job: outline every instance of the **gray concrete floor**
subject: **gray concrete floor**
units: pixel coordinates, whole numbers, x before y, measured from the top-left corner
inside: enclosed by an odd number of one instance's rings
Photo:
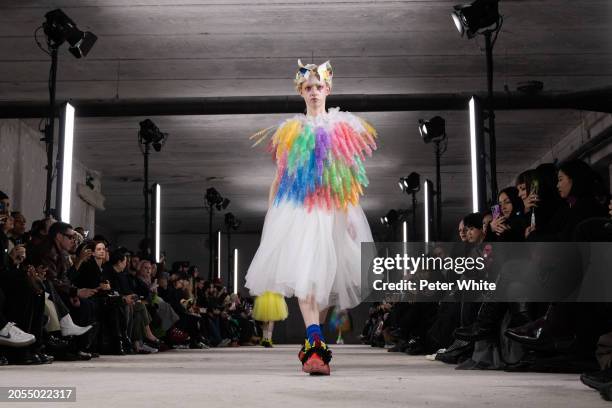
[[[309,407],[446,407],[556,407],[612,407],[598,393],[582,385],[577,375],[467,371],[456,371],[453,366],[361,345],[333,346],[332,375],[328,377],[310,377],[302,373],[296,356],[299,346],[280,345],[272,349],[249,347],[202,350],[178,350],[147,356],[105,356],[88,362],[63,363],[34,367],[5,366],[0,368],[0,386],[73,386],[77,388],[77,403],[42,404],[71,407],[229,407],[283,407],[294,408]],[[19,403],[17,407],[42,405]],[[0,403],[0,408],[9,404]]]

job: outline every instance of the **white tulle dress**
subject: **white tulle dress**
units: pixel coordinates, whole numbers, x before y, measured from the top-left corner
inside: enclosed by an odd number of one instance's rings
[[[363,163],[376,147],[376,132],[368,123],[354,115],[334,108],[327,113],[314,117],[299,115],[282,123],[274,131],[269,147],[277,164],[276,177],[271,189],[271,204],[266,215],[260,245],[247,272],[245,285],[256,297],[267,291],[277,292],[289,297],[305,298],[312,294],[321,308],[334,304],[344,309],[353,307],[360,303],[361,281],[361,243],[373,241],[368,221],[359,203],[359,197],[368,183]]]

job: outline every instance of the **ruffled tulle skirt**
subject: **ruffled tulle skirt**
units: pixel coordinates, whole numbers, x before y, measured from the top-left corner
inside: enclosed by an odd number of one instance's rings
[[[288,202],[284,202],[269,209],[265,219],[260,245],[247,272],[245,285],[252,295],[258,296],[267,291],[279,293],[286,297],[296,296],[303,299],[313,294],[320,308],[335,304],[344,309],[353,307],[360,303],[361,281],[361,242],[373,242],[372,234],[366,217],[360,206],[349,206],[347,211],[334,210],[330,211],[314,208],[309,212],[302,207]]]
[[[288,316],[288,310],[286,302],[282,294],[268,291],[257,297],[254,303],[253,312],[253,318],[258,321],[268,322],[269,321],[278,321],[285,320]]]

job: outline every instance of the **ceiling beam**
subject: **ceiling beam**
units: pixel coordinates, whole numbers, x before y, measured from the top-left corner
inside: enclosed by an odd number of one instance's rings
[[[115,100],[72,100],[71,103],[77,107],[77,115],[81,117],[163,116],[174,115],[264,114],[277,113],[299,113],[304,111],[304,103],[300,96],[261,96],[143,99]],[[436,111],[465,110],[472,94],[466,93],[454,94],[387,94],[365,95],[358,94],[340,95],[331,95],[328,99],[328,106],[340,106],[346,110],[354,112],[419,111]],[[612,87],[569,93],[548,93],[544,92],[535,94],[499,93],[494,94],[495,110],[549,109],[576,109],[612,113]],[[40,102],[22,102],[0,101],[0,118],[38,118],[47,116],[47,104]],[[486,94],[478,92],[477,96],[486,99]]]

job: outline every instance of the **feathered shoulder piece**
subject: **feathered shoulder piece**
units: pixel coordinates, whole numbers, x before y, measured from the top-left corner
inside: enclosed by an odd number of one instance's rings
[[[285,121],[276,127],[267,128],[253,135],[251,139],[256,139],[255,146],[271,135],[268,146],[277,164],[277,175],[274,190],[274,202],[278,204],[285,199],[305,206],[310,209],[314,206],[330,209],[335,208],[346,209],[349,204],[356,205],[368,183],[363,162],[376,148],[376,131],[369,123],[355,115],[332,108],[327,113],[314,117],[299,115]]]

